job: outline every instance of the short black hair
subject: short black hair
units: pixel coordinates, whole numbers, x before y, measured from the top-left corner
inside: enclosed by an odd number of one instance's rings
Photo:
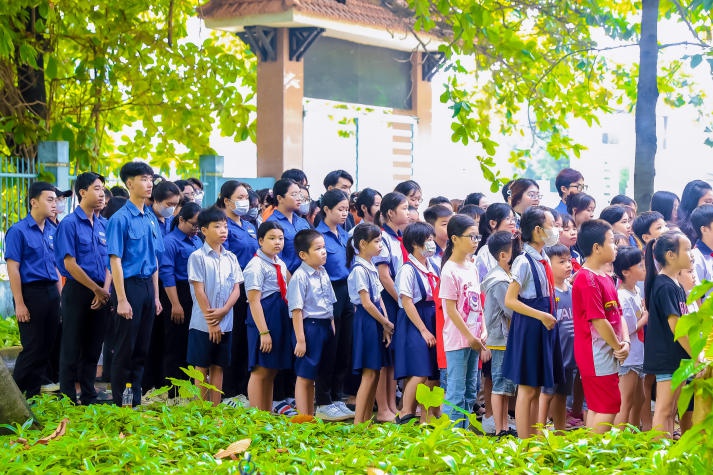
[[[354,180],[351,174],[350,174],[344,170],[339,169],[330,172],[324,177],[323,184],[326,190],[331,186],[336,186],[340,178],[344,179],[348,181],[353,185],[354,184]]]
[[[631,267],[640,263],[643,259],[643,252],[638,247],[632,246],[623,246],[618,248],[616,258],[613,264],[614,273],[619,279],[624,280],[623,271],[630,269]]]
[[[121,179],[125,184],[128,179],[138,176],[142,176],[144,175],[151,176],[153,179],[154,173],[153,169],[146,163],[138,161],[131,161],[133,162],[128,162],[123,165],[120,170],[120,176]]]
[[[39,198],[44,191],[50,191],[55,192],[55,187],[47,182],[42,181],[38,181],[31,184],[28,191],[27,198],[27,205],[29,210],[31,208],[30,204],[30,200]]]
[[[499,253],[513,250],[514,239],[513,234],[509,231],[497,231],[488,237],[487,242],[487,249],[494,258],[498,259]]]
[[[571,184],[583,179],[583,175],[578,171],[571,168],[563,168],[557,175],[555,179],[555,186],[559,196],[561,197],[563,193],[561,189],[562,187],[569,188]]]
[[[480,206],[480,202],[485,196],[484,194],[479,192],[474,192],[476,193],[471,193],[466,196],[462,204],[463,206],[470,205]]]
[[[568,213],[574,217],[576,213],[573,211],[581,212],[587,209],[590,205],[594,204],[596,207],[596,200],[591,195],[581,192],[567,198],[567,207]]]
[[[298,231],[294,238],[294,247],[299,257],[299,253],[302,252],[308,253],[311,247],[313,242],[318,238],[323,237],[322,234],[314,229],[305,229]]]
[[[486,210],[484,210],[479,206],[472,204],[462,206],[457,213],[470,216],[471,218],[480,220],[480,217],[486,214]]]
[[[643,235],[646,234],[650,234],[650,229],[651,225],[660,219],[663,220],[663,215],[656,211],[644,211],[635,218],[632,224],[632,229],[637,238],[643,243],[644,242]]]
[[[430,199],[428,205],[429,207],[441,204],[443,205],[452,206],[451,202],[447,197],[443,196],[437,196]]]
[[[700,228],[706,226],[710,226],[713,221],[713,205],[707,204],[703,204],[693,210],[690,216],[690,220],[695,232],[698,239],[702,239],[702,233]]]
[[[435,226],[436,221],[441,218],[449,217],[453,215],[453,212],[448,208],[439,204],[428,207],[423,213],[424,220],[432,226]]]
[[[81,202],[81,196],[79,192],[82,190],[87,190],[98,178],[103,185],[105,183],[105,179],[102,175],[92,172],[85,172],[77,175],[74,188],[75,194],[79,202]]]
[[[186,179],[194,188],[195,189],[196,187],[200,189],[202,191],[204,187],[202,181],[197,178],[194,177],[190,177]]]
[[[625,205],[615,204],[607,207],[602,210],[599,218],[604,220],[613,225],[621,220],[624,216],[628,214]]]
[[[130,197],[129,193],[127,189],[121,186],[117,185],[114,186],[110,188],[110,190],[114,198],[115,197],[129,198]]]
[[[571,256],[570,250],[567,247],[560,243],[558,243],[553,246],[545,248],[545,251],[549,258],[558,257],[563,257],[570,258]]]
[[[168,199],[173,196],[181,196],[181,191],[178,186],[174,183],[169,181],[162,181],[155,185],[152,190],[152,198],[155,202],[159,202],[164,201]]]
[[[207,227],[214,222],[227,222],[227,217],[224,211],[214,206],[204,209],[199,213],[197,221],[200,228]]]
[[[579,249],[585,258],[591,255],[595,244],[603,245],[606,238],[607,231],[611,231],[612,229],[611,225],[606,221],[599,219],[595,219],[583,222],[578,233],[577,244]]]
[[[181,192],[182,193],[183,193],[185,188],[189,186],[193,187],[192,183],[188,182],[187,180],[179,179],[181,180],[177,180],[174,182]]]
[[[125,205],[129,198],[122,196],[115,196],[108,202],[105,208],[101,211],[101,215],[105,218],[108,219],[120,209]]]
[[[280,178],[283,179],[289,179],[299,184],[307,184],[308,182],[306,174],[302,170],[298,169],[288,169],[283,172]]]
[[[280,224],[276,221],[263,221],[258,228],[258,239],[263,239],[270,230],[276,229],[280,231],[284,234],[284,230]]]
[[[613,197],[610,202],[610,205],[619,205],[630,206],[637,209],[637,204],[635,200],[625,195],[620,194]]]
[[[403,243],[405,248],[409,253],[413,254],[415,245],[423,246],[429,237],[435,237],[435,233],[434,229],[430,224],[421,222],[417,222],[410,224],[404,229],[403,236]]]

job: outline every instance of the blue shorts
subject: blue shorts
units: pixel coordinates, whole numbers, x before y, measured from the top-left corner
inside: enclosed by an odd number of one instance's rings
[[[505,350],[501,350],[491,349],[490,371],[492,379],[492,394],[510,396],[514,396],[516,391],[516,387],[514,383],[505,377],[502,370],[505,352]]]
[[[187,357],[186,361],[195,367],[208,368],[213,365],[225,368],[230,367],[231,361],[232,332],[223,333],[220,343],[217,344],[210,341],[209,337],[209,333],[196,329],[190,329],[188,337]]]
[[[671,373],[667,373],[665,374],[657,374],[655,375],[657,383],[662,382],[671,381],[672,379],[673,374]]]
[[[302,357],[296,357],[294,363],[294,371],[297,376],[306,379],[315,380],[322,360],[323,352],[334,336],[331,319],[320,319],[308,318],[303,320],[303,327],[306,345],[306,354]],[[292,333],[293,347],[296,345],[296,336]]]
[[[643,370],[643,365],[628,365],[626,366],[621,366],[619,370],[619,377],[624,376],[630,372],[634,372],[641,378],[645,377]]]

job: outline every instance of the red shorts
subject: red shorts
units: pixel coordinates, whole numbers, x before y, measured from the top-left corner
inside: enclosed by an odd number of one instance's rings
[[[581,376],[583,390],[588,409],[601,414],[618,414],[621,404],[621,396],[619,388],[619,377],[617,373],[604,376]]]

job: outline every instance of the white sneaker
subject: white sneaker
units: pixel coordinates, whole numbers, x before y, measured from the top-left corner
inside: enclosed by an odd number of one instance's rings
[[[345,403],[341,401],[340,401],[332,403],[335,405],[342,411],[342,413],[350,418],[352,418],[355,416],[355,412],[349,409]]]
[[[250,408],[249,401],[246,396],[241,394],[231,398],[226,398],[222,400],[222,404],[228,405],[229,407],[236,408]]]
[[[481,423],[483,428],[484,433],[488,435],[495,434],[496,429],[494,420],[494,416],[487,417],[483,416],[482,419]]]
[[[57,392],[61,389],[58,383],[48,383],[50,384],[41,385],[40,389],[42,393],[52,393]]]
[[[323,420],[328,421],[344,421],[354,416],[346,415],[336,403],[333,403],[329,405],[322,405],[317,407],[315,416]]]

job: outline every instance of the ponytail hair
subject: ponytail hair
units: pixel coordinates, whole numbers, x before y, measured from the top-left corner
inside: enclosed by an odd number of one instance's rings
[[[171,222],[170,227],[170,231],[174,230],[177,226],[181,217],[185,221],[187,221],[195,216],[201,211],[201,207],[196,202],[190,201],[182,206],[178,214],[174,218]]]
[[[470,217],[466,215],[457,214],[452,216],[448,223],[447,228],[448,241],[442,257],[441,268],[442,268],[452,255],[453,251],[453,237],[460,236],[469,228],[475,226],[475,221]]]
[[[379,227],[373,224],[365,222],[361,222],[355,227],[352,236],[347,240],[346,258],[347,264],[350,268],[358,251],[359,244],[363,241],[369,242],[381,236],[381,231]]]
[[[493,234],[503,221],[509,218],[511,214],[514,214],[512,207],[506,203],[493,203],[488,207],[483,216],[481,216],[479,223],[479,234],[481,235],[481,239],[476,250],[476,254],[486,243],[490,235]],[[490,221],[494,221],[496,222],[495,226],[491,228]]]
[[[529,207],[522,215],[520,223],[521,234],[521,238],[524,243],[530,243],[533,238],[533,233],[536,227],[543,227],[546,220],[546,213],[552,213],[550,208],[539,205]]]
[[[349,202],[349,197],[343,190],[334,188],[329,190],[323,194],[319,201],[319,213],[320,221],[324,220],[326,216],[324,209],[325,207],[331,210],[332,209],[337,206],[340,202],[345,201]]]
[[[667,231],[655,239],[651,239],[647,244],[645,254],[645,259],[646,277],[644,285],[645,291],[645,304],[647,308],[650,308],[651,291],[653,286],[654,281],[659,271],[656,267],[657,262],[662,269],[666,264],[666,254],[670,251],[677,255],[679,253],[681,240],[688,238],[680,231]]]
[[[382,197],[379,213],[375,217],[375,224],[380,227],[384,225],[388,219],[388,212],[394,210],[407,201],[406,195],[396,191],[388,193]]]

